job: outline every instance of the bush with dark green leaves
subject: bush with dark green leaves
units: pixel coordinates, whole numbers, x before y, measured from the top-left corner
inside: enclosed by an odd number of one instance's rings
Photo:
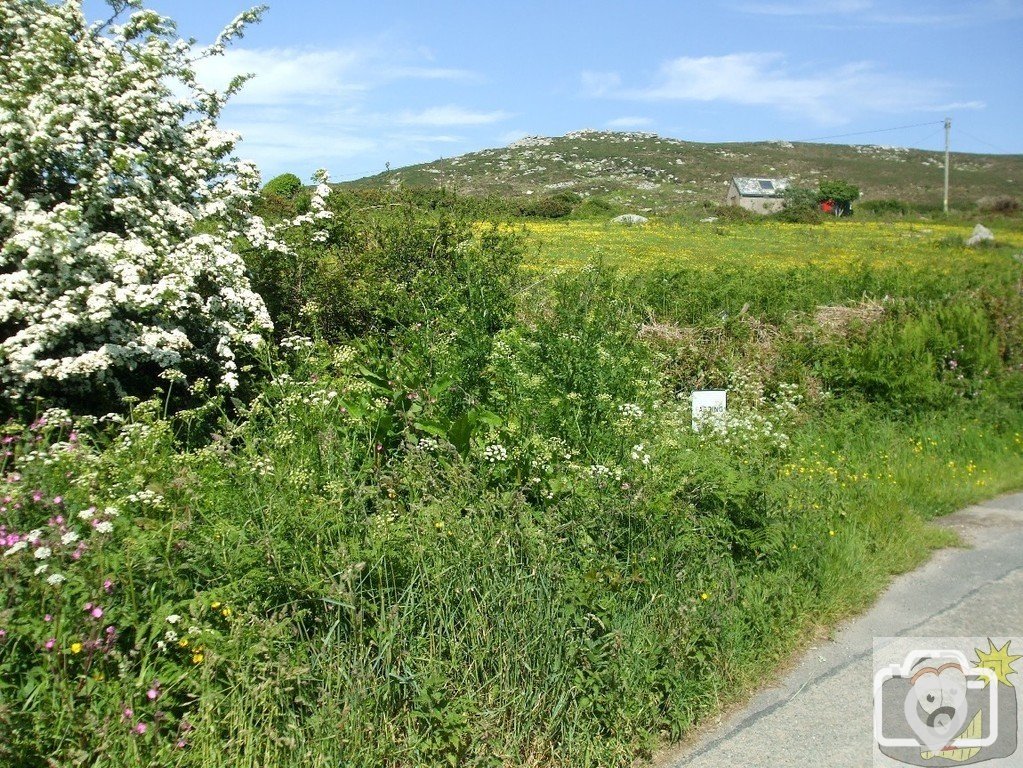
[[[562,197],[553,197],[553,196],[527,200],[519,204],[517,211],[519,215],[527,217],[553,219],[560,218],[570,215],[573,211],[573,204]]]
[[[272,178],[263,188],[263,193],[267,195],[275,195],[284,199],[291,200],[303,189],[303,185],[299,177],[291,173],[285,173]]]
[[[909,206],[904,202],[900,200],[891,198],[881,198],[883,199],[866,200],[859,203],[858,208],[863,211],[871,213],[879,216],[892,215],[903,216],[910,212]]]

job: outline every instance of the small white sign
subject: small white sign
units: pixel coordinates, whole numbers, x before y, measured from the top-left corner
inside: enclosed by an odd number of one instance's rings
[[[723,422],[726,410],[727,390],[722,390],[692,391],[692,426],[695,431],[699,431],[702,424],[710,422]]]

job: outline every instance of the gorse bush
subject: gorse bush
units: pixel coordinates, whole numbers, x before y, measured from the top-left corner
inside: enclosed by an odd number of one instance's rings
[[[14,2],[0,7],[0,103],[7,117],[0,123],[0,139],[6,148],[0,160],[0,383],[6,402],[38,396],[57,401],[109,405],[125,394],[149,395],[162,372],[173,369],[192,377],[207,376],[229,390],[238,385],[238,353],[258,346],[271,325],[262,298],[252,291],[233,240],[261,223],[252,216],[250,203],[259,183],[255,169],[230,157],[237,137],[217,129],[216,122],[225,100],[242,84],[238,79],[223,94],[204,90],[195,82],[193,46],[175,37],[173,22],[150,11],[138,10],[120,24],[88,25],[78,3]],[[214,56],[260,14],[258,9],[241,14],[202,55]],[[138,6],[134,3],[114,3],[117,12]],[[181,99],[173,94],[178,86],[188,94]]]

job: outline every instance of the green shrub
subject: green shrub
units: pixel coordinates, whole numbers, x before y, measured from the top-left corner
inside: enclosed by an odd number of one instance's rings
[[[1004,214],[1013,214],[1018,212],[1021,207],[1018,199],[1009,195],[996,195],[983,197],[977,201],[977,207],[979,211]]]
[[[999,344],[988,314],[976,301],[960,301],[925,308],[907,304],[888,319],[872,328],[859,340],[845,339],[829,347],[825,354],[825,377],[836,390],[852,390],[871,400],[891,405],[896,411],[904,413],[946,407],[958,399],[978,397],[989,385],[996,382],[1002,368]]]
[[[610,218],[623,212],[623,208],[606,198],[597,196],[599,197],[587,197],[582,202],[575,206],[573,214],[574,218],[599,218],[601,219]]]
[[[285,173],[275,177],[266,183],[262,191],[266,195],[273,195],[288,200],[294,199],[299,192],[303,189],[303,185],[299,177],[291,173]]]
[[[727,222],[753,222],[761,220],[761,216],[741,206],[735,205],[719,205],[713,211],[713,215],[720,220]]]
[[[824,221],[825,215],[816,204],[812,207],[800,206],[790,206],[786,204],[785,208],[771,215],[774,220],[790,223],[813,224],[818,224]]]
[[[560,218],[570,215],[573,210],[573,204],[561,196],[554,196],[527,200],[518,204],[518,215],[529,217],[553,219]]]
[[[882,199],[868,200],[859,203],[857,207],[861,210],[878,216],[893,215],[903,216],[909,213],[909,206],[904,202],[897,199],[887,198]]]
[[[469,220],[430,209],[430,200],[408,190],[384,195],[360,192],[352,193],[335,192],[326,202],[334,216],[326,225],[326,238],[311,239],[310,231],[298,230],[289,240],[294,256],[261,250],[249,252],[247,260],[256,288],[264,297],[280,334],[297,330],[333,341],[369,333],[389,333],[440,318],[453,326],[470,316],[468,301],[484,302],[487,309],[470,321],[489,323],[498,307],[506,308],[522,250],[517,237],[492,228],[479,231]]]

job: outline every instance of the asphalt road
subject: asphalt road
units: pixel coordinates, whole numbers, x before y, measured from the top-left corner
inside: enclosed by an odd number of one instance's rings
[[[873,741],[873,658],[875,638],[942,637],[1022,638],[1011,646],[1012,653],[1023,654],[1023,496],[1023,492],[982,503],[941,519],[938,523],[954,528],[970,547],[940,550],[920,569],[898,577],[870,611],[837,629],[832,640],[812,647],[788,673],[755,696],[745,707],[702,727],[702,732],[687,746],[658,756],[657,768],[736,768],[742,766],[769,766],[773,768],[896,766],[905,765],[882,755]],[[1023,730],[1019,731],[1020,746],[1011,758],[981,764],[993,767],[1023,766]],[[1023,715],[1023,659],[1016,663],[1016,683]],[[952,761],[936,760],[934,766],[952,765]]]

